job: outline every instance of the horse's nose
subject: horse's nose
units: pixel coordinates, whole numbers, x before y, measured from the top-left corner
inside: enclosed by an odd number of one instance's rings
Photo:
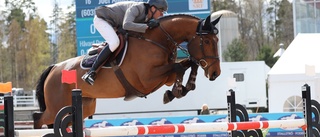
[[[218,76],[217,72],[215,71],[211,76],[209,79],[210,81],[214,81]]]

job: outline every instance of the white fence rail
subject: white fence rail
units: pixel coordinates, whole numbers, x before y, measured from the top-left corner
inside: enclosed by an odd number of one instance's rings
[[[32,94],[33,95],[27,96],[14,95],[13,98],[14,107],[34,107],[38,106],[38,102],[36,97],[36,93],[33,89]]]
[[[36,93],[33,89],[32,93],[33,94],[28,96],[22,95],[13,95],[13,101],[14,107],[36,107],[38,106],[38,102],[36,97]],[[3,96],[1,96],[0,99],[0,104],[1,104],[5,103],[3,101]]]

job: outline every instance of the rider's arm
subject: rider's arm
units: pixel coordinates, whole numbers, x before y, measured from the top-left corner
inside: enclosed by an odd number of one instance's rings
[[[126,11],[123,23],[123,29],[133,31],[144,33],[148,27],[145,23],[143,23],[146,16],[145,14],[144,7],[140,6],[132,6]],[[136,23],[136,22],[138,19],[140,23]]]

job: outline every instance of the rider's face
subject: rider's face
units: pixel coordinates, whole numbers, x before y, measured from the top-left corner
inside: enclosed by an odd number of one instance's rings
[[[158,19],[160,17],[164,15],[164,10],[159,8],[157,8],[153,6],[152,6],[150,10],[149,11],[150,18],[152,15],[152,13],[154,13],[153,17],[154,19]]]

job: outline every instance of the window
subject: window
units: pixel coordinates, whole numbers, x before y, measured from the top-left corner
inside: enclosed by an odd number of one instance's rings
[[[244,81],[244,74],[242,73],[235,73],[234,75],[233,73],[233,78],[235,78],[236,82],[240,82]]]
[[[292,96],[288,98],[285,102],[283,107],[283,111],[286,112],[299,112],[303,111],[303,101],[301,97],[299,96]]]

